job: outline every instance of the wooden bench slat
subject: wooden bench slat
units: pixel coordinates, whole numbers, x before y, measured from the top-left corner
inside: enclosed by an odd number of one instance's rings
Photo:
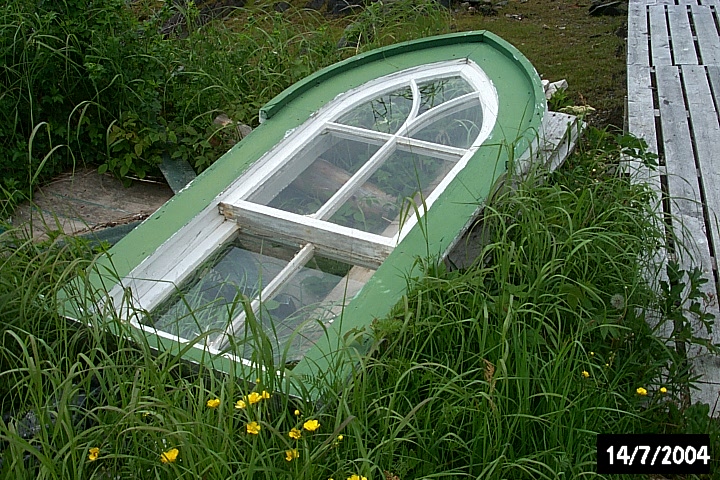
[[[670,50],[669,36],[666,18],[666,5],[651,5],[649,8],[649,30],[651,38],[651,57],[653,66],[664,65],[672,65],[672,60]]]
[[[637,65],[650,66],[650,57],[648,41],[649,37],[649,27],[647,21],[647,9],[646,5],[637,3],[631,3],[628,8],[627,55],[627,65]]]
[[[696,5],[691,7],[691,13],[695,27],[702,63],[706,65],[715,65],[720,64],[720,38],[718,34],[710,7],[705,5],[701,6]]]
[[[690,251],[677,251],[679,265],[686,270],[696,265],[700,267],[705,278],[713,279],[713,275],[708,240],[706,234],[696,167],[694,158],[692,140],[683,98],[679,67],[658,67],[656,71],[661,121],[668,174],[667,180],[675,233]],[[696,373],[700,374],[704,380],[712,382],[720,373],[720,365],[717,358],[707,356],[701,347],[694,346],[686,353]],[[717,399],[712,388],[703,388],[692,392],[692,400],[711,403]],[[691,316],[692,329],[696,336],[708,338],[708,332]],[[712,280],[700,289],[712,297],[717,294]],[[717,304],[707,306],[710,313],[716,314]]]
[[[698,60],[695,49],[695,44],[686,5],[681,5],[677,6],[667,6],[668,20],[668,24],[671,36],[673,61],[675,65],[690,64],[698,65]]]

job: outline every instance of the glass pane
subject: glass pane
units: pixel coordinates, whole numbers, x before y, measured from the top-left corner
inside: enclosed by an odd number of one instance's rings
[[[474,91],[473,87],[460,76],[440,79],[419,83],[418,86],[421,93],[421,102],[419,112],[420,115],[429,109],[448,101]]]
[[[361,104],[340,117],[337,121],[337,123],[358,127],[390,134],[395,133],[405,121],[411,111],[412,105],[412,92],[411,87],[407,86],[402,88],[378,97],[368,102]]]
[[[158,329],[186,339],[191,339],[204,332],[225,329],[231,319],[239,314],[244,308],[240,300],[244,297],[252,298],[258,295],[262,287],[271,281],[289,261],[296,252],[288,248],[272,245],[268,242],[248,236],[242,236],[228,244],[194,271],[191,278],[184,283],[177,292],[156,309],[153,316],[154,326]]]
[[[324,328],[340,315],[343,307],[356,295],[375,270],[352,266],[338,261],[315,257],[311,260],[292,277],[272,299],[263,301],[260,311],[255,317],[256,325],[261,327],[273,347],[273,355],[276,362],[284,358],[286,362],[294,362],[300,360],[305,354],[324,333]],[[242,347],[244,358],[250,358],[258,342],[252,339],[252,328],[248,328],[247,319],[244,336],[235,339]]]
[[[432,111],[428,113],[431,117],[416,127],[412,128],[410,137],[439,144],[462,148],[467,148],[471,146],[479,135],[483,119],[482,110],[479,99],[475,97],[443,112],[435,118]]]
[[[334,223],[380,235],[393,236],[397,232],[401,218],[413,213],[409,198],[417,205],[421,205],[420,192],[425,199],[453,166],[455,162],[413,152],[406,147],[399,146],[380,167],[329,220]]]
[[[282,169],[274,174],[259,190],[249,197],[251,201],[294,213],[306,215],[316,211],[378,150],[380,146],[358,141],[345,139],[326,131],[314,139],[296,155],[292,157]]]

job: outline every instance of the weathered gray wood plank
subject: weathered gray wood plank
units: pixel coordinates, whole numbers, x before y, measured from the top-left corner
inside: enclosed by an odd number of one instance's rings
[[[690,64],[697,65],[698,61],[695,49],[695,45],[689,19],[686,5],[680,5],[676,6],[667,6],[668,24],[671,36],[673,63],[676,65]]]
[[[646,66],[649,61],[647,43],[643,46],[647,64],[628,64],[627,69],[628,101],[627,105],[628,125],[628,131],[647,142],[649,152],[658,153],[655,109],[653,99],[653,90],[650,66]],[[629,159],[626,163],[626,169],[634,182],[648,185],[654,195],[652,206],[652,211],[656,213],[655,220],[659,225],[663,220],[662,193],[661,181],[662,171],[661,166],[653,170],[636,159]],[[660,248],[655,252],[644,273],[646,279],[650,287],[655,291],[660,291],[661,282],[668,280],[666,272],[668,257],[666,248]],[[653,327],[660,338],[667,339],[671,337],[673,326],[670,322],[665,321],[657,310],[649,310],[646,314],[648,323]],[[629,18],[628,22],[629,26],[628,42],[633,28],[636,33],[647,25],[646,16],[643,11],[642,17],[638,19]]]
[[[628,65],[627,70],[628,98],[627,112],[628,118],[628,127],[629,131],[638,137],[645,139],[651,152],[656,153],[658,152],[655,122],[655,110],[653,102],[653,95],[650,68],[642,65]]]
[[[688,65],[682,67],[683,79],[687,93],[688,104],[697,154],[698,163],[701,173],[701,183],[705,198],[705,204],[708,211],[709,220],[714,228],[710,228],[709,231],[715,255],[720,251],[720,237],[717,227],[717,219],[720,215],[720,158],[717,154],[717,148],[720,143],[720,125],[715,107],[707,73],[705,67]],[[718,67],[714,67],[715,79],[718,72]]]
[[[649,41],[649,27],[647,21],[647,6],[643,3],[635,2],[631,2],[628,8],[627,59],[627,65],[639,65],[650,66]]]
[[[694,25],[697,39],[697,44],[701,58],[698,59],[698,64],[718,64],[720,61],[720,38],[717,31],[711,7],[704,5],[699,6],[691,6],[690,9],[691,20]]]
[[[666,18],[666,5],[653,5],[649,7],[649,29],[651,37],[651,51],[652,65],[656,66],[661,65],[672,65],[672,61],[670,49],[669,36]]]
[[[695,28],[702,64],[711,65],[720,63],[720,41],[713,17],[713,14],[709,6],[691,6],[691,15]]]
[[[656,68],[660,114],[668,176],[667,181],[673,221],[673,231],[687,249],[677,249],[676,254],[681,268],[687,270],[696,265],[700,267],[705,278],[713,279],[708,240],[706,234],[691,134],[683,98],[679,67],[664,67]],[[716,368],[717,358],[707,356],[700,348],[692,348],[687,353],[694,370],[701,375],[704,381],[713,381],[719,370]],[[717,398],[714,386],[706,384],[700,386],[700,390],[691,392],[693,401],[699,401],[712,404]],[[690,318],[695,335],[707,338],[708,334],[695,319]],[[715,289],[711,281],[701,289],[707,294],[712,296]],[[715,313],[717,303],[707,306],[710,313]]]

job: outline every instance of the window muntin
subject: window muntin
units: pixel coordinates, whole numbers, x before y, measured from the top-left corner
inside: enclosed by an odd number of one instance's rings
[[[319,134],[302,132],[311,139],[293,153],[291,147],[285,166],[272,173],[262,185],[242,199],[294,213],[298,213],[352,228],[399,239],[401,230],[390,226],[401,224],[409,212],[410,225],[414,224],[414,209],[408,202],[431,204],[433,189],[441,184],[443,178],[427,178],[425,166],[432,164],[424,156],[458,162],[490,132],[483,113],[488,108],[488,120],[493,123],[497,112],[496,99],[481,87],[485,78],[474,78],[472,73],[479,73],[466,64],[453,70],[445,67],[424,78],[403,77],[380,88],[371,88],[369,93],[348,103],[349,110],[338,108],[314,120],[322,126]],[[395,175],[395,184],[384,190],[377,184],[385,182]],[[440,175],[452,172],[446,164],[437,169]]]
[[[497,94],[488,77],[472,62],[461,60],[417,67],[372,81],[335,99],[304,124],[286,135],[284,140],[260,159],[218,196],[214,202],[136,268],[110,293],[121,315],[140,328],[151,331],[137,322],[137,311],[158,312],[157,307],[178,289],[174,286],[185,281],[239,229],[300,249],[290,262],[271,280],[251,302],[254,315],[262,315],[262,299],[272,299],[281,292],[289,280],[317,253],[355,265],[349,270],[371,272],[352,289],[348,287],[346,302],[351,300],[376,268],[417,221],[414,215],[407,218],[395,217],[383,230],[384,236],[336,224],[328,220],[363,188],[397,151],[444,160],[441,174],[412,192],[417,200],[419,191],[424,195],[423,209],[430,206],[490,134],[498,114]],[[274,208],[273,201],[311,165],[323,158],[333,145],[359,145],[374,152],[328,200],[314,213],[308,213],[312,208],[296,208],[296,212]],[[403,124],[393,133],[342,124],[337,122],[345,113],[372,103],[373,98],[397,91],[406,92],[408,85],[412,94],[412,104]],[[446,117],[448,112],[473,104],[479,106],[481,121],[477,137],[458,146],[446,145],[426,135],[435,123]],[[244,334],[245,313],[241,312],[231,322],[225,333],[212,340],[209,350],[217,352],[237,342],[237,336]],[[132,307],[123,309],[126,296],[125,285],[132,285]],[[182,337],[158,330],[160,336],[185,341]]]
[[[434,156],[417,153],[414,148],[398,145],[376,171],[367,180],[354,190],[353,196],[341,205],[339,209],[329,218],[330,222],[375,234],[393,237],[397,234],[402,218],[413,215],[412,203],[419,205],[454,166],[455,162]]]
[[[275,174],[274,180],[282,176],[286,177],[284,181],[280,180],[278,186],[274,185],[255,192],[249,200],[286,211],[305,215],[314,213],[337,192],[340,187],[351,178],[353,174],[377,152],[379,146],[366,141],[360,141],[344,138],[330,131],[325,131],[312,140],[306,148],[298,154],[297,163],[292,169],[288,168]],[[278,192],[278,187],[287,184]],[[299,174],[298,169],[306,166]]]
[[[142,320],[146,326],[178,338],[188,340],[209,332],[210,346],[220,351],[232,344],[246,356],[257,343],[253,336],[259,327],[272,344],[278,360],[283,351],[288,351],[286,361],[298,361],[322,334],[324,325],[332,323],[346,305],[360,290],[375,270],[344,263],[316,255],[311,244],[299,249],[294,249],[254,236],[239,234],[200,267],[168,298]],[[248,318],[248,305],[253,317]]]
[[[337,119],[336,123],[394,135],[406,121],[411,112],[413,104],[413,92],[409,84],[399,89],[378,96],[354,108]]]
[[[261,328],[271,343],[276,361],[284,357],[286,362],[298,362],[323,334],[325,326],[330,324],[341,315],[342,309],[359,291],[374,271],[315,256],[288,280],[276,295],[261,302],[254,318],[257,327]],[[249,336],[251,329],[247,328],[247,317],[242,332],[234,331],[232,342],[236,347],[242,345],[242,356],[248,357],[252,353],[253,341]],[[361,276],[356,271],[366,272]]]
[[[155,309],[152,319],[152,325],[156,328],[183,338],[193,338],[203,333],[227,329],[228,320],[238,315],[242,307],[241,299],[245,297],[253,298],[259,295],[263,285],[268,283],[279,274],[292,258],[297,254],[297,250],[278,245],[274,245],[249,236],[239,235],[201,265],[184,281],[179,289]]]
[[[409,137],[443,145],[466,149],[470,147],[479,135],[483,119],[483,114],[479,98],[475,96],[466,99],[462,96],[461,101],[451,102],[442,106],[450,108],[439,108],[437,114],[433,115],[434,111],[430,111],[421,117],[410,129]]]

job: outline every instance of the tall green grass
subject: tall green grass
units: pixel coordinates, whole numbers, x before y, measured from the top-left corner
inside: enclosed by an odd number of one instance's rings
[[[449,16],[437,5],[430,2],[396,2],[390,5],[373,5],[364,11],[335,21],[297,7],[281,14],[262,2],[234,11],[228,18],[201,25],[191,20],[200,13],[192,3],[183,9],[168,1],[155,6],[136,5],[134,10],[124,0],[67,0],[53,1],[17,0],[0,5],[0,209],[8,212],[20,199],[30,196],[30,186],[60,171],[84,163],[98,166],[101,172],[109,171],[126,180],[159,173],[157,167],[164,155],[189,161],[197,171],[204,170],[240,138],[232,124],[222,128],[212,122],[222,112],[235,121],[255,127],[259,108],[288,86],[323,67],[361,51],[402,40],[449,32]],[[178,10],[188,19],[186,37],[161,35],[162,22]],[[348,24],[346,48],[337,47],[344,28]]]
[[[720,435],[717,422],[709,420],[707,406],[687,406],[682,397],[692,383],[676,350],[657,336],[644,317],[650,310],[664,312],[663,321],[673,320],[663,306],[668,298],[648,288],[644,277],[654,266],[644,262],[666,240],[651,211],[650,192],[620,174],[615,162],[620,148],[608,135],[594,132],[601,148],[586,144],[558,173],[532,175],[513,191],[502,192],[486,207],[482,224],[487,242],[477,262],[470,268],[455,271],[431,259],[419,259],[427,276],[408,280],[410,289],[389,318],[379,319],[365,332],[375,345],[369,354],[358,357],[354,350],[338,352],[338,361],[355,365],[349,383],[322,383],[322,402],[287,396],[286,392],[304,390],[260,372],[256,384],[248,385],[233,376],[214,373],[210,360],[194,366],[183,361],[180,348],[157,351],[133,334],[111,336],[93,315],[80,319],[88,325],[73,324],[57,315],[56,295],[98,255],[84,242],[68,239],[38,246],[13,229],[0,235],[0,318],[4,322],[0,350],[0,421],[1,477],[17,479],[154,478],[270,478],[315,479],[364,477],[371,478],[594,478],[596,433],[711,433],[715,459]]]

